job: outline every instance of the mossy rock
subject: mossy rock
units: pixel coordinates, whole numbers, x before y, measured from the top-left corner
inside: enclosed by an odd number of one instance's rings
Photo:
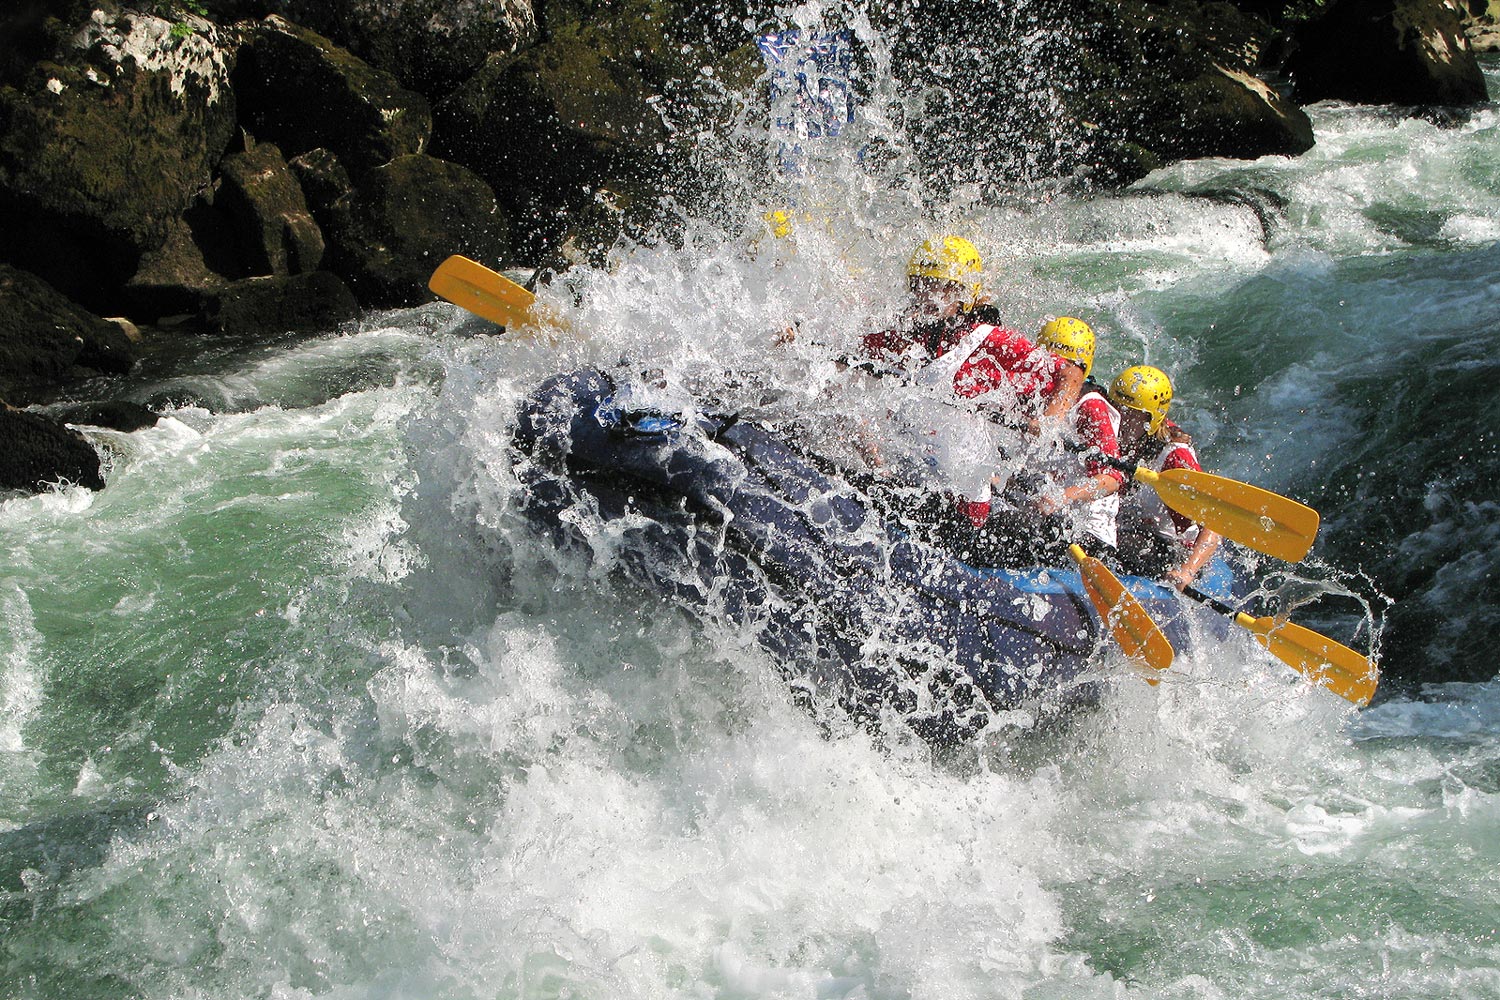
[[[426,284],[437,264],[456,252],[487,262],[500,263],[513,259],[510,241],[510,224],[490,187],[475,173],[459,165],[424,155],[403,156],[367,174],[350,193],[337,199],[324,216],[325,232],[329,242],[329,266],[346,279],[361,303],[372,306],[401,306],[431,299]]]
[[[318,270],[324,251],[324,238],[310,211],[302,188],[275,144],[261,143],[243,152],[230,155],[222,162],[220,183],[213,205],[230,220],[248,276],[300,273]]]
[[[752,44],[724,52],[703,41],[701,35],[672,4],[650,0],[631,0],[615,5],[598,5],[587,20],[549,21],[545,40],[516,56],[492,57],[482,70],[439,106],[434,153],[471,167],[491,184],[520,229],[518,248],[530,260],[555,254],[583,214],[591,231],[611,216],[619,224],[642,223],[664,196],[689,197],[697,180],[690,172],[694,116],[715,113],[705,95],[721,85],[730,90],[748,87],[762,70]],[[625,212],[600,211],[600,197],[625,208]],[[597,244],[599,237],[591,233],[583,242]]]
[[[166,316],[187,315],[198,313],[206,301],[232,280],[244,276],[244,267],[227,218],[215,208],[211,196],[202,196],[169,225],[167,236],[161,246],[143,255],[137,268],[122,290],[122,308],[138,321],[155,322]]]
[[[188,35],[173,34],[173,21],[126,11],[113,16],[97,10],[83,28],[46,61],[35,64],[20,85],[0,88],[0,210],[7,222],[0,234],[0,257],[34,270],[75,298],[101,308],[134,271],[143,253],[161,246],[172,222],[208,185],[234,131],[236,105],[228,84],[235,48],[233,39],[201,19]]]
[[[250,27],[233,82],[240,99],[242,120],[257,139],[275,143],[288,158],[322,147],[334,151],[351,174],[360,175],[401,156],[424,151],[431,136],[432,120],[429,104],[421,94],[403,88],[391,74],[378,70],[321,35],[274,15]]]

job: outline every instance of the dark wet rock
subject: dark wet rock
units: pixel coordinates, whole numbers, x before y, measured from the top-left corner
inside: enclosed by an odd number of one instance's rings
[[[714,112],[705,96],[721,88],[749,88],[762,70],[749,36],[742,36],[740,47],[725,53],[675,34],[686,22],[669,4],[642,0],[593,9],[590,20],[552,20],[546,40],[516,56],[491,56],[482,70],[439,106],[435,154],[472,168],[491,185],[528,240],[517,249],[534,260],[560,247],[570,235],[583,244],[612,243],[622,221],[640,219],[666,194],[680,194],[692,184],[692,115]],[[614,219],[612,229],[582,237],[574,226],[580,219],[587,230]]]
[[[80,374],[128,372],[133,362],[134,347],[120,327],[80,307],[37,276],[0,263],[0,391],[14,401],[27,402],[38,388]]]
[[[537,41],[537,18],[530,0],[299,0],[282,0],[274,5],[288,19],[322,33],[376,67],[392,74],[405,86],[428,95],[444,95],[479,70],[490,55],[510,55]]]
[[[335,206],[346,201],[353,194],[353,184],[347,171],[333,152],[324,148],[316,148],[292,159],[289,165],[297,177],[310,207],[316,215],[327,213]]]
[[[492,263],[511,259],[509,222],[490,187],[471,170],[433,157],[416,155],[403,157],[369,173],[357,187],[324,206],[322,219],[329,244],[329,266],[346,279],[361,303],[376,306],[394,306],[429,299],[426,284],[436,266],[450,254],[458,253]],[[337,189],[337,169],[326,158],[321,161],[331,194]]]
[[[123,304],[136,319],[154,323],[167,316],[199,313],[207,299],[225,286],[240,269],[239,252],[234,243],[228,222],[214,207],[211,196],[197,198],[185,213],[170,222],[163,245],[143,255],[135,272],[123,288]]]
[[[58,420],[33,413],[5,407],[0,409],[0,440],[6,441],[6,447],[0,450],[0,491],[44,492],[54,484],[68,483],[92,489],[102,489],[104,485],[99,455],[83,436]]]
[[[1463,31],[1458,0],[1336,0],[1318,19],[1300,28],[1295,35],[1297,47],[1286,68],[1294,83],[1297,101],[1307,103],[1328,99],[1368,104],[1424,105],[1468,105],[1488,100],[1485,80]]]
[[[358,176],[397,157],[424,151],[431,135],[432,119],[428,102],[421,94],[402,88],[394,77],[373,67],[321,35],[274,15],[250,27],[234,78],[244,124],[256,138],[276,144],[288,158],[322,147],[334,151],[350,174]]]
[[[1229,4],[1177,0],[1161,3],[1126,0],[1091,5],[1093,20],[1079,40],[1082,55],[1078,93],[1065,99],[1081,122],[1094,129],[1090,143],[1099,151],[1121,146],[1128,154],[1114,157],[1117,179],[1124,180],[1153,159],[1163,163],[1186,158],[1211,157],[1255,158],[1266,155],[1295,155],[1313,147],[1311,120],[1256,74],[1255,65],[1270,34],[1265,24],[1240,13]]]
[[[51,414],[55,418],[68,424],[100,427],[125,432],[129,432],[153,426],[159,421],[161,415],[139,403],[121,400],[84,403],[66,407]]]
[[[113,294],[133,272],[143,254],[162,246],[174,219],[207,187],[233,133],[236,109],[228,83],[236,49],[232,38],[209,22],[190,16],[180,22],[124,10],[116,14],[96,10],[43,60],[32,65],[16,86],[0,88],[0,218],[0,257],[38,273],[67,294],[98,309],[110,308]],[[51,39],[64,34],[53,25]]]
[[[271,335],[289,332],[312,332],[332,330],[341,322],[357,314],[359,307],[351,291],[338,276],[326,270],[302,274],[255,277],[233,282],[215,294],[205,306],[201,319],[206,326],[220,332],[241,335]]]
[[[0,86],[22,86],[36,63],[50,59],[88,17],[95,4],[88,0],[12,0],[0,9],[0,38],[6,43],[0,46]]]
[[[264,142],[247,151],[226,157],[221,167],[221,182],[214,198],[214,206],[229,218],[248,276],[312,272],[318,269],[324,252],[324,239],[310,212],[302,188],[275,145]]]

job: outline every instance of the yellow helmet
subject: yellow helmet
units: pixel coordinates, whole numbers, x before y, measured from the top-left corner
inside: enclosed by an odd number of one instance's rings
[[[1109,398],[1116,405],[1148,413],[1151,417],[1147,430],[1153,434],[1159,429],[1166,417],[1173,395],[1172,385],[1167,375],[1159,369],[1151,366],[1140,365],[1127,368],[1116,377],[1109,389]]]
[[[971,300],[978,297],[983,287],[981,279],[983,264],[976,247],[969,240],[948,234],[938,239],[925,241],[914,253],[908,262],[907,273],[908,278],[922,277],[963,285],[968,288]]]
[[[792,233],[793,225],[790,213],[782,209],[764,212],[763,218],[773,235],[779,239],[788,237]]]
[[[1071,317],[1059,317],[1048,322],[1042,327],[1037,340],[1038,345],[1081,366],[1086,377],[1090,374],[1095,353],[1096,337],[1090,326],[1082,320]]]

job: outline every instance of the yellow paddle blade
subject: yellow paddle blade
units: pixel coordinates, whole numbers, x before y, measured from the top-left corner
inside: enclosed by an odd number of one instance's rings
[[[455,255],[445,260],[434,272],[429,281],[429,289],[440,297],[490,321],[509,328],[524,326],[532,320],[531,307],[535,299],[531,292],[500,274],[466,257]]]
[[[1079,567],[1085,591],[1122,650],[1136,662],[1156,670],[1165,670],[1171,665],[1175,654],[1169,640],[1139,602],[1100,560],[1086,555],[1077,544],[1068,549]],[[1151,678],[1148,682],[1155,684],[1157,679]]]
[[[1358,706],[1366,706],[1374,694],[1378,683],[1379,671],[1374,661],[1339,643],[1311,630],[1287,621],[1268,617],[1256,618],[1241,612],[1234,619],[1255,634],[1259,642],[1277,658],[1315,683],[1321,685]]]
[[[1188,469],[1174,469],[1159,473],[1137,466],[1133,478],[1152,486],[1166,506],[1215,532],[1258,551],[1289,562],[1299,562],[1310,550],[1318,530],[1319,516],[1316,510],[1277,494],[1228,478]]]

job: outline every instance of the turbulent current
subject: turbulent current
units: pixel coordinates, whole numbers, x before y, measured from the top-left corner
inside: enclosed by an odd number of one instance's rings
[[[682,245],[633,247],[542,292],[570,329],[551,343],[505,338],[443,304],[368,317],[357,327],[284,343],[158,354],[121,391],[167,412],[155,428],[90,434],[110,458],[106,490],[69,489],[0,503],[0,997],[526,997],[1081,998],[1500,997],[1500,697],[1496,653],[1500,459],[1486,411],[1500,378],[1500,112],[1488,106],[1458,125],[1331,105],[1313,108],[1318,146],[1302,158],[1181,163],[1114,197],[998,208],[951,199],[936,211],[863,191],[847,218],[796,207],[789,239],[767,236],[756,204],[735,224],[690,224]],[[1039,732],[1021,714],[946,754],[809,713],[749,636],[696,617],[614,572],[608,532],[563,550],[517,515],[509,434],[518,400],[548,374],[589,363],[748,371],[798,392],[809,433],[836,439],[849,414],[819,381],[825,362],[899,309],[903,263],[917,237],[959,231],[979,243],[1002,314],[1023,330],[1058,312],[1086,316],[1102,334],[1101,372],[1144,361],[1168,369],[1179,385],[1174,411],[1210,468],[1308,501],[1324,514],[1323,532],[1308,564],[1250,563],[1264,600],[1382,661],[1382,695],[1363,712],[1304,683],[1241,635],[1184,659],[1153,689],[1103,649],[1103,704]]]

